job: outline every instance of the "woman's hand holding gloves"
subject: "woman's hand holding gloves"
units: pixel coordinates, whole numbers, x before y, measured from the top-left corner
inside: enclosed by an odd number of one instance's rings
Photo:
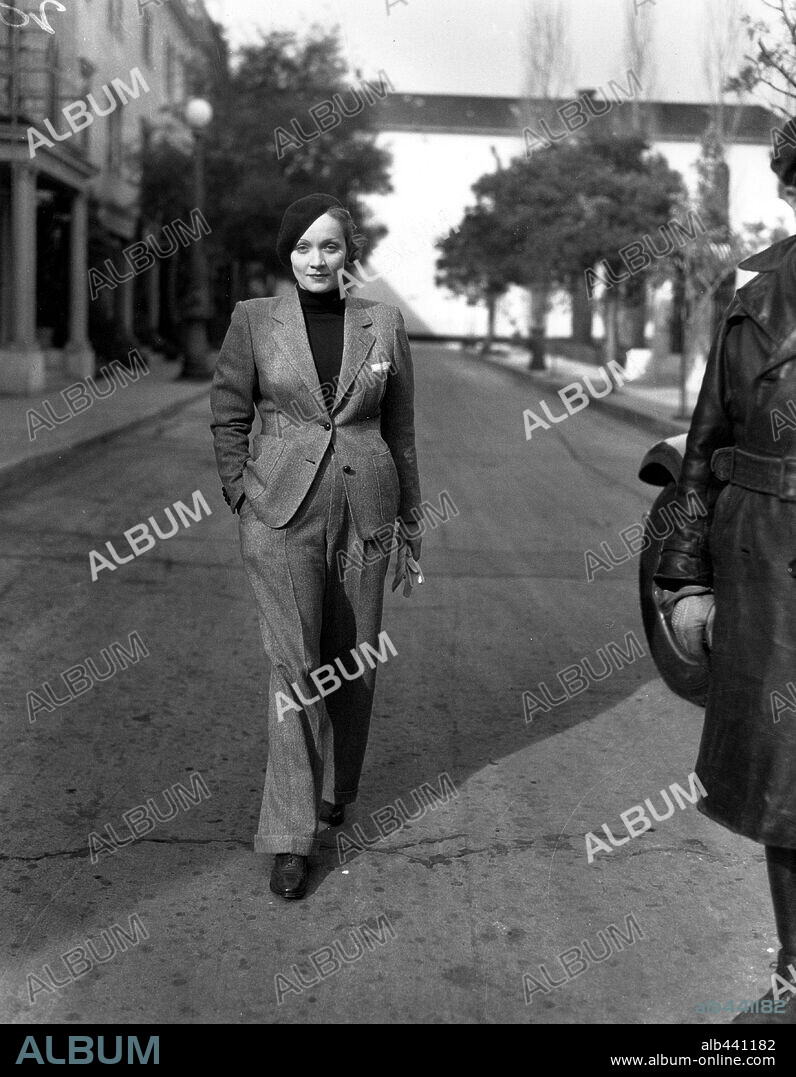
[[[414,586],[422,584],[424,579],[419,563],[421,540],[418,524],[409,524],[399,521],[396,537],[398,542],[395,572],[391,588],[393,593],[403,581],[404,587],[403,593],[406,598],[410,595]]]

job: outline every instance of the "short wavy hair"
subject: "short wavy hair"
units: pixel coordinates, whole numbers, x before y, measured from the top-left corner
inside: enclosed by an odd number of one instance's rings
[[[343,229],[346,246],[346,264],[351,265],[361,258],[367,243],[367,237],[359,231],[349,211],[343,207],[332,206],[325,212],[328,216],[340,223]]]

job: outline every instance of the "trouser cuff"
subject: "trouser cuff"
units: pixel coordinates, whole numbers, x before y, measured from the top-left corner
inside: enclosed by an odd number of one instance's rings
[[[254,849],[255,853],[276,854],[291,853],[295,855],[308,856],[313,854],[319,845],[315,838],[301,838],[289,835],[264,835],[256,834],[254,840]]]

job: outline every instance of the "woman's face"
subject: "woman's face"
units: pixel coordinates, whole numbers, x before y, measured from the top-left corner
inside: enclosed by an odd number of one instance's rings
[[[337,288],[338,271],[344,268],[346,260],[346,243],[342,224],[327,213],[315,220],[297,242],[291,253],[291,262],[294,275],[299,285],[306,290],[315,293],[323,293]]]

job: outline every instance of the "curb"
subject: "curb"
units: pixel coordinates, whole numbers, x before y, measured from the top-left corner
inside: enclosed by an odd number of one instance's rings
[[[35,477],[42,471],[52,471],[53,467],[62,463],[70,463],[79,458],[81,454],[115,438],[120,435],[127,433],[152,421],[167,418],[200,399],[209,391],[210,380],[199,389],[176,402],[170,403],[99,433],[91,435],[72,444],[38,454],[22,460],[6,464],[0,463],[0,490]]]
[[[608,396],[601,398],[591,398],[591,404],[614,414],[619,420],[645,430],[652,435],[662,439],[689,432],[690,422],[659,417],[635,409],[629,402],[616,398],[617,389]],[[468,357],[477,362],[483,362],[516,377],[520,380],[542,386],[555,394],[572,382],[565,382],[559,385],[554,384],[545,378],[541,378],[531,371],[507,366],[494,358],[473,355]]]

